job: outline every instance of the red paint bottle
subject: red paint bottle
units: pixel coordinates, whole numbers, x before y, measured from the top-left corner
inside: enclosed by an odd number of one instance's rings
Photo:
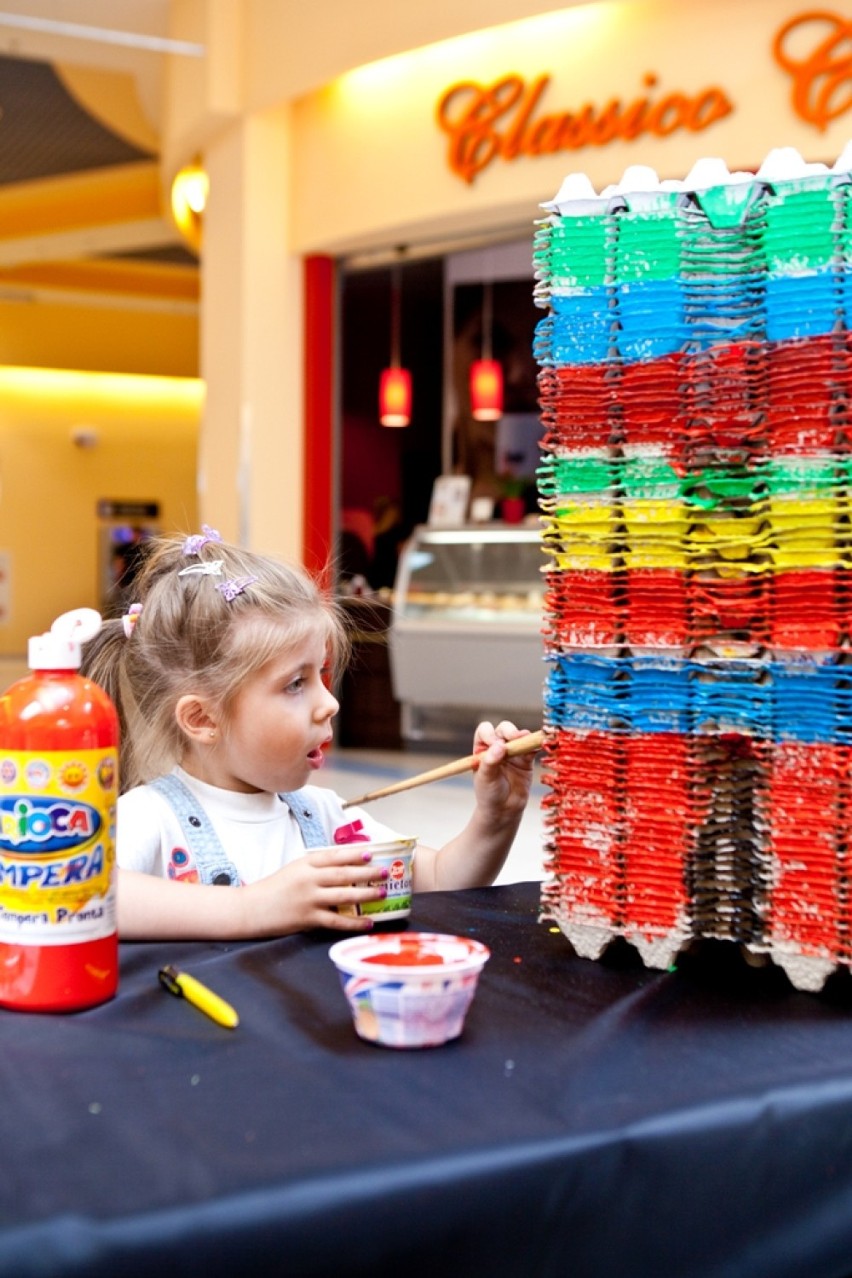
[[[43,1012],[72,1011],[102,1003],[114,995],[119,981],[115,901],[115,819],[118,785],[118,723],[115,708],[101,687],[80,676],[81,643],[97,631],[101,617],[92,609],[80,609],[58,618],[50,632],[29,640],[30,675],[13,684],[0,698],[0,1006]]]

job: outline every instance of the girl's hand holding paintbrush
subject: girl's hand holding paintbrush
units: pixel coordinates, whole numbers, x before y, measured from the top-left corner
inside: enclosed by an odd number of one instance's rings
[[[478,806],[495,819],[502,821],[513,819],[517,827],[529,798],[534,760],[534,752],[517,752],[510,749],[511,745],[532,735],[508,721],[501,721],[494,729],[488,721],[478,725],[474,740],[474,757],[477,761],[474,774],[474,788]]]
[[[476,769],[479,765],[481,753],[488,747],[483,743],[479,748],[480,752],[461,758],[380,789],[369,792],[357,798],[344,802],[343,807],[361,806],[365,803],[412,789],[431,782],[445,779]],[[541,748],[543,741],[543,731],[530,732],[520,729],[513,729],[515,735],[502,737],[507,743],[506,756],[512,758],[521,755],[533,754]],[[481,728],[490,728],[491,724],[481,724]],[[500,727],[513,728],[508,722]]]
[[[382,791],[375,791],[353,802],[358,804],[446,776],[474,770],[475,809],[467,825],[461,833],[438,851],[419,845],[415,859],[415,891],[446,890],[489,885],[499,871],[515,837],[529,797],[535,749],[541,745],[540,733],[531,734],[506,720],[494,725],[487,721],[479,724],[475,733],[473,755]]]
[[[508,721],[502,721],[495,727],[489,722],[480,723],[475,732],[473,754],[476,759],[474,778],[475,807],[469,823],[461,833],[443,847],[435,860],[435,887],[444,890],[490,884],[502,866],[515,838],[529,797],[534,757],[533,753],[508,755],[508,744],[528,734]]]

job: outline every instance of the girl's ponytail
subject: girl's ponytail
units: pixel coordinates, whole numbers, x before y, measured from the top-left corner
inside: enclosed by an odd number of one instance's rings
[[[83,658],[80,669],[82,675],[100,686],[109,696],[116,708],[119,721],[119,741],[120,775],[122,779],[132,771],[129,767],[131,742],[128,730],[129,713],[133,695],[124,672],[124,659],[127,644],[130,640],[124,618],[104,620],[97,634],[83,645]]]

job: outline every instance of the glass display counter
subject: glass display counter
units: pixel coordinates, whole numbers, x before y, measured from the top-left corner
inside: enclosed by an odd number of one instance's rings
[[[426,714],[438,722],[442,713],[449,723],[459,721],[458,710],[469,711],[469,720],[509,718],[530,729],[540,726],[545,673],[541,629],[544,587],[542,574],[545,563],[538,526],[475,525],[456,528],[417,527],[401,553],[396,582],[390,632],[390,662],[394,693],[402,708],[402,735],[409,740],[423,737]]]

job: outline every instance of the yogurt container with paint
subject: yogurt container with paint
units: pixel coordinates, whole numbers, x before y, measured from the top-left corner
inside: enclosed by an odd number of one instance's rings
[[[386,887],[387,895],[383,900],[369,901],[339,907],[339,914],[371,917],[376,923],[409,918],[412,905],[412,874],[417,839],[408,837],[384,842],[374,842],[366,845],[372,854],[372,863],[379,872],[386,867],[388,871],[387,879],[376,878],[375,883]]]
[[[382,935],[361,935],[332,944],[328,954],[337,968],[358,1035],[367,1041],[395,1048],[417,1048],[440,1045],[460,1036],[482,969],[491,954],[485,944],[468,938],[430,932],[401,932]]]

